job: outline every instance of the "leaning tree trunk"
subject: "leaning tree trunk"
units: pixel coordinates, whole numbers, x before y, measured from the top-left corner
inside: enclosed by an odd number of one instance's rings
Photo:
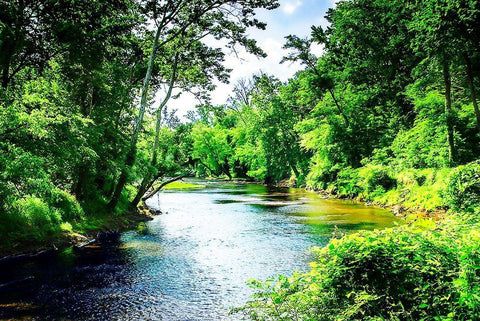
[[[155,169],[157,165],[157,153],[159,141],[159,136],[161,125],[161,112],[160,108],[157,112],[156,123],[156,131],[154,144],[152,156],[150,163],[150,167],[142,180],[135,197],[130,204],[131,207],[134,208],[138,205],[144,194],[148,191],[149,181],[152,175],[151,169]]]
[[[346,115],[343,109],[336,98],[334,92],[332,88],[329,88],[328,90],[339,112],[344,119],[346,127],[350,127],[350,122]]]
[[[297,180],[300,178],[300,174],[298,170],[295,165],[291,159],[288,159],[288,162]]]
[[[336,97],[333,88],[328,88],[328,91],[335,104],[336,107],[340,114],[343,118],[345,122],[346,127],[350,127],[350,122],[342,107]],[[322,76],[317,69],[315,65],[312,61],[307,61],[307,64],[310,68],[318,77],[322,78]]]
[[[189,174],[183,174],[176,177],[170,179],[166,181],[161,183],[159,186],[149,193],[142,198],[144,201],[150,198],[157,193],[165,186],[171,183],[181,179],[192,175],[192,173],[187,173]]]
[[[158,26],[149,60],[146,74],[141,91],[141,98],[139,114],[135,123],[129,147],[123,168],[122,167],[121,173],[114,192],[108,206],[109,210],[114,210],[116,208],[122,192],[129,177],[129,172],[135,161],[138,137],[141,127],[147,103],[147,97],[148,87],[152,72],[155,55],[158,45],[161,28]]]
[[[466,64],[467,74],[468,79],[470,87],[471,97],[476,117],[477,124],[477,128],[480,132],[480,110],[477,103],[476,93],[475,89],[474,78],[472,71],[472,66],[470,57],[465,53],[464,55]]]
[[[157,110],[156,121],[156,125],[155,138],[150,166],[141,183],[136,195],[134,199],[129,206],[136,207],[144,195],[147,191],[149,186],[153,185],[154,182],[150,182],[151,178],[153,174],[149,168],[155,170],[157,165],[157,158],[159,141],[160,137],[161,121],[161,114],[163,109],[171,97],[175,82],[176,81],[179,53],[176,53],[172,71],[172,76],[170,81],[168,90],[166,96],[162,102]]]
[[[456,153],[454,141],[453,117],[452,112],[451,89],[451,79],[449,63],[444,61],[443,68],[443,72],[445,91],[445,113],[447,129],[447,138],[449,149],[449,161],[452,166],[456,160]]]

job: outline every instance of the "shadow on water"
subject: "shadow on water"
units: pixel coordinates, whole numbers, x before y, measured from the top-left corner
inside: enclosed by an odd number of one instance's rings
[[[142,229],[103,239],[96,243],[81,249],[72,249],[31,259],[0,261],[0,319],[73,320],[214,320],[225,319],[228,307],[242,305],[252,293],[245,281],[252,278],[264,279],[276,274],[290,274],[295,270],[306,271],[312,256],[307,250],[312,246],[324,246],[336,229],[344,232],[393,226],[398,220],[384,210],[368,207],[352,202],[325,200],[312,193],[297,189],[274,189],[259,185],[210,182],[201,181],[206,188],[163,192],[152,198],[147,204],[168,214],[157,216]]]
[[[119,235],[114,238],[104,239],[94,244],[78,249],[71,248],[59,253],[53,253],[26,260],[12,260],[0,263],[0,317],[5,319],[20,318],[46,320],[62,318],[85,319],[95,319],[96,317],[91,308],[92,294],[98,289],[120,286],[126,282],[129,274],[125,268],[130,264],[130,259],[127,251],[123,251],[118,247],[122,243]]]

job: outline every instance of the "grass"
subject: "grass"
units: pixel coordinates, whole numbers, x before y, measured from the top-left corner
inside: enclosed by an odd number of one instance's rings
[[[168,190],[185,189],[200,188],[204,188],[205,186],[203,185],[185,182],[181,182],[178,181],[174,182],[173,182],[163,187],[164,190]]]

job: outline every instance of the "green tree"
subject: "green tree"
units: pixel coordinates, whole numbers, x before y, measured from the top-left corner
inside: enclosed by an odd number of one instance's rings
[[[224,0],[192,1],[176,1],[170,0],[162,3],[152,2],[146,3],[155,22],[156,30],[149,61],[141,92],[141,99],[139,111],[131,138],[130,146],[126,154],[125,165],[122,170],[108,208],[115,209],[123,189],[128,179],[129,169],[134,165],[136,154],[136,146],[147,103],[147,94],[155,56],[158,49],[176,40],[183,35],[191,33],[201,35],[206,31],[217,39],[228,39],[228,46],[242,45],[251,53],[262,55],[263,53],[253,40],[246,37],[246,27],[249,26],[264,29],[266,25],[253,18],[255,14],[254,9],[259,8],[273,9],[278,7],[278,2],[274,0],[236,2]]]

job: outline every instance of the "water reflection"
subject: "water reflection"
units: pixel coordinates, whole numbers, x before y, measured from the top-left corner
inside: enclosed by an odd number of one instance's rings
[[[90,246],[80,251],[71,250],[34,260],[0,263],[0,318],[14,318],[94,320],[219,320],[224,318],[228,307],[243,304],[251,293],[244,282],[251,278],[263,279],[275,274],[288,274],[295,270],[307,270],[310,258],[307,249],[313,245],[325,245],[336,226],[343,231],[379,228],[393,225],[396,219],[386,211],[363,206],[356,203],[322,199],[316,194],[297,189],[272,189],[259,185],[203,182],[205,189],[163,192],[149,201],[149,205],[161,209],[165,214],[148,223],[142,232],[127,232],[119,238]]]

